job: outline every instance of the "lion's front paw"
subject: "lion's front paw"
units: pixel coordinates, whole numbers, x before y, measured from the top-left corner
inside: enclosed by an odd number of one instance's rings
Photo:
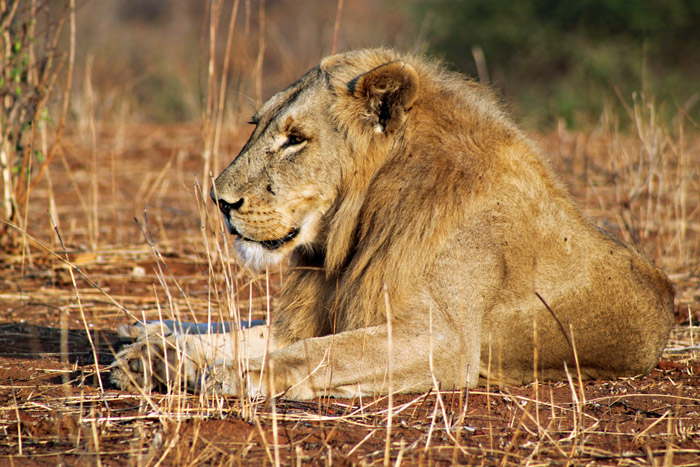
[[[187,353],[186,342],[179,336],[170,334],[165,336],[148,333],[144,333],[143,337],[135,342],[124,347],[116,356],[116,360],[111,366],[111,381],[121,389],[136,391],[140,389],[148,392],[154,389],[165,390],[174,387],[194,389],[199,375],[198,366],[188,358],[184,357]]]

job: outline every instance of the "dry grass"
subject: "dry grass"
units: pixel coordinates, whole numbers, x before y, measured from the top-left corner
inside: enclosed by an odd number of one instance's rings
[[[651,102],[640,98],[632,109],[637,131],[621,132],[609,121],[590,133],[553,132],[539,138],[577,197],[596,221],[631,241],[668,271],[678,288],[678,323],[663,360],[650,376],[623,381],[578,383],[574,372],[570,383],[538,383],[525,387],[448,392],[437,388],[425,395],[384,397],[346,401],[321,398],[314,402],[270,401],[190,395],[173,386],[163,393],[126,394],[97,377],[111,360],[115,326],[136,320],[166,318],[196,321],[265,318],[285,269],[257,276],[239,267],[232,256],[215,208],[201,199],[202,184],[191,175],[201,169],[197,129],[182,127],[103,127],[96,121],[94,144],[70,133],[45,182],[34,191],[28,215],[28,255],[4,256],[0,279],[0,298],[5,324],[0,324],[0,400],[1,456],[16,465],[70,464],[195,465],[254,463],[297,465],[304,463],[424,464],[475,463],[490,465],[538,465],[553,462],[574,465],[692,465],[700,454],[698,330],[700,218],[699,203],[700,140],[697,128],[681,116],[666,127],[655,120]],[[116,164],[85,164],[93,152],[111,155]],[[98,186],[97,203],[86,201],[96,178]],[[47,219],[47,211],[56,221],[56,230]],[[241,146],[242,138],[226,144]]]

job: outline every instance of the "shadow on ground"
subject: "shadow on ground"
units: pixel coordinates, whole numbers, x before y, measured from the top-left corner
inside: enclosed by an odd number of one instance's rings
[[[114,361],[114,353],[129,341],[118,337],[115,331],[91,331],[89,337],[85,330],[75,329],[64,329],[20,323],[0,323],[0,358],[23,361],[41,361],[42,366],[49,362],[73,364],[75,370],[69,373],[50,378],[52,383],[59,384],[64,381],[66,377],[75,384],[99,385],[92,368],[85,368],[94,365],[96,357],[98,365],[101,369],[101,377],[103,384],[109,384],[109,372],[103,370]],[[62,350],[62,341],[67,343],[66,351]],[[86,373],[91,373],[92,377],[85,378]]]

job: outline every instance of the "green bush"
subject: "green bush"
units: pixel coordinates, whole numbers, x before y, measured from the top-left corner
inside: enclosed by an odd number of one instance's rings
[[[562,117],[571,125],[584,124],[598,118],[603,106],[619,103],[619,96],[630,99],[632,92],[641,90],[674,103],[669,107],[683,106],[691,96],[699,91],[700,62],[697,53],[700,43],[700,4],[697,0],[436,0],[412,4],[412,13],[419,22],[428,14],[431,19],[428,37],[432,53],[443,57],[458,69],[475,76],[477,72],[471,50],[474,45],[483,48],[492,82],[522,107],[523,113],[540,125],[552,123],[554,119]]]

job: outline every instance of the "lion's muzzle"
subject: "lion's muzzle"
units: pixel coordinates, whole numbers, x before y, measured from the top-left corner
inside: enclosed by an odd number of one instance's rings
[[[223,215],[226,227],[230,234],[235,236],[242,240],[258,243],[268,250],[275,250],[293,239],[299,234],[300,230],[299,228],[295,228],[281,238],[262,240],[255,240],[247,237],[240,233],[231,220],[231,215],[232,211],[237,211],[244,203],[244,197],[233,203],[230,203],[221,198],[217,199],[213,189],[210,193],[212,200],[217,204]]]

